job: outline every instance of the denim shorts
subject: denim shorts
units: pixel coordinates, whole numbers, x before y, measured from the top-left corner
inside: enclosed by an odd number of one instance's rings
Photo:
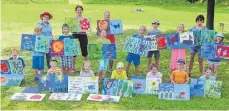
[[[156,59],[159,59],[160,57],[160,52],[158,51],[148,51],[147,58],[151,58],[154,54],[154,58]]]

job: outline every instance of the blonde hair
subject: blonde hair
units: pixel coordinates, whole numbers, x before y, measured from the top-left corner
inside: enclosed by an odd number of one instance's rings
[[[146,26],[145,25],[141,25],[139,28],[139,29],[143,28],[145,32],[146,30]]]
[[[84,61],[82,65],[82,70],[84,70],[84,66],[85,64],[89,64],[89,66],[91,66],[91,62],[88,60],[86,61]]]
[[[11,49],[10,56],[14,50],[15,51],[18,53],[18,50],[15,48],[11,48]]]
[[[34,27],[34,34],[36,34],[35,30],[36,31],[37,30],[42,30],[42,26],[41,25],[37,25]]]

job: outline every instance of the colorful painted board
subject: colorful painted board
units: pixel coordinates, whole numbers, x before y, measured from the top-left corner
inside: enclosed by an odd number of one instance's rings
[[[174,100],[190,100],[190,88],[189,84],[175,84],[174,87]]]
[[[54,78],[50,79],[51,87],[50,85],[49,91],[52,92],[68,92],[68,75],[64,74],[52,74],[54,75],[50,76]]]
[[[19,74],[23,75],[24,73],[23,72],[23,68],[22,61],[20,60],[8,60],[10,67],[11,73],[14,74]]]
[[[78,32],[79,28],[78,24],[77,26],[78,22],[78,19],[75,17],[66,17],[65,19],[65,23],[68,24],[69,28],[70,28],[70,32]]]
[[[87,99],[87,100],[94,101],[105,102],[118,103],[120,99],[120,96],[116,96],[104,95],[94,94],[90,94]]]
[[[151,41],[152,43],[151,51],[152,50],[158,50],[157,41],[156,36],[154,35],[150,35],[152,36],[143,36],[145,37],[147,41]]]
[[[201,47],[201,58],[210,59],[214,59],[216,54],[216,48],[214,44],[208,44],[210,43],[206,44],[203,44]]]
[[[201,45],[203,45],[205,43],[210,43],[214,41],[215,41],[215,31],[213,30],[201,30],[201,37],[199,43]]]
[[[83,88],[85,88],[81,86],[83,86],[83,77],[73,76],[69,76],[68,79],[68,93],[72,93],[83,94],[84,92]]]
[[[118,96],[128,97],[132,97],[133,89],[133,81],[131,80],[119,80],[118,83]]]
[[[179,38],[180,42],[179,40],[180,45],[179,43],[180,46],[179,47],[183,48],[187,48],[194,47],[195,46],[194,42],[195,38],[194,37],[193,32],[184,32],[183,34],[179,34]]]
[[[99,90],[98,77],[97,76],[94,76],[90,77],[83,77],[83,83],[84,87],[83,90],[84,88],[84,93],[97,94],[98,94]]]
[[[46,94],[42,94],[32,93],[16,93],[13,95],[12,96],[10,99],[12,100],[21,101],[42,101]]]
[[[38,88],[36,87],[24,87],[23,91],[21,92],[24,93],[37,93],[38,92]]]
[[[135,76],[131,77],[131,80],[134,82],[133,87],[133,93],[136,94],[145,94],[146,90],[146,81],[145,77],[138,76]]]
[[[0,71],[1,69],[1,74],[11,74],[11,70],[8,60],[1,60],[0,63],[1,67]]]
[[[114,79],[104,78],[104,80],[102,86],[102,94],[105,95],[117,96],[118,94],[118,80]]]
[[[103,34],[101,35],[108,34],[110,33],[110,27],[109,20],[97,20],[97,27],[98,35],[100,35]]]
[[[64,41],[64,55],[67,56],[74,56],[79,55],[79,48],[77,42],[73,39],[65,38]]]
[[[23,76],[22,75],[14,74],[2,74],[1,77],[1,86],[10,86],[15,87],[18,86],[16,87],[20,86],[23,79]]]
[[[159,99],[174,100],[174,84],[170,83],[160,83],[159,86],[159,94],[158,95]]]
[[[191,78],[190,85],[190,96],[197,96],[201,97],[204,96],[204,83],[200,81],[198,81],[198,79]]]
[[[202,30],[194,30],[196,31],[192,31],[194,36],[194,42],[195,46],[199,46],[200,45],[201,31]]]
[[[103,48],[98,46],[100,45],[96,44],[88,44],[88,59],[91,60],[98,60],[102,58],[102,49],[100,48]]]
[[[70,101],[80,101],[82,97],[82,94],[70,93],[52,93],[50,97],[49,96],[49,100],[55,100]]]
[[[33,51],[34,49],[36,36],[32,34],[22,34],[21,41],[21,45],[20,49],[22,50]]]
[[[156,36],[156,38],[158,49],[166,49],[167,47],[166,48],[167,44],[167,43],[165,35],[161,34],[161,35]]]
[[[116,59],[116,44],[103,44],[102,49],[102,55],[103,59]]]
[[[82,18],[79,20],[75,17],[66,17],[65,19],[65,23],[68,24],[69,28],[70,26],[70,31],[73,32],[82,32],[91,31],[90,22],[91,21],[90,18]]]
[[[146,77],[146,90],[145,90],[147,94],[158,94],[159,92],[159,85],[162,81],[162,79],[160,78],[154,78]]]
[[[59,40],[53,40],[51,44],[51,48],[50,52],[51,56],[63,56],[64,54],[64,42],[63,42]]]
[[[45,36],[41,35],[42,36],[36,37],[35,44],[35,50],[33,51],[40,52],[48,53],[50,48],[50,37],[49,36]]]
[[[50,80],[54,78],[53,77],[52,78],[53,74],[39,74],[38,77],[39,78],[38,83],[38,90],[41,91],[49,90],[51,86],[52,83],[50,82],[53,80]]]
[[[221,98],[221,91],[222,85],[222,81],[213,81],[209,80],[207,81],[206,82],[206,83],[204,91],[205,97],[217,98]]]
[[[172,33],[174,34],[168,34],[166,35],[167,43],[167,48],[170,49],[174,48],[178,48],[179,43],[180,45],[179,39],[179,35],[176,33]]]
[[[122,34],[123,32],[123,28],[122,21],[120,20],[110,20],[109,23],[110,27],[109,25],[110,29],[110,33],[108,34]]]
[[[216,58],[229,59],[229,46],[223,45],[217,45],[216,48]]]

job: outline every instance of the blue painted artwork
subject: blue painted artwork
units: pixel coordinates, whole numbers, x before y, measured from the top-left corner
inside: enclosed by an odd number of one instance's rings
[[[50,79],[53,79],[53,74],[39,74],[38,77],[39,78],[38,83],[38,90],[40,91],[44,91],[49,90],[51,86],[51,82],[52,80]]]
[[[190,85],[190,96],[200,96],[200,97],[204,96],[204,83],[202,81],[198,81],[198,79],[191,78]]]
[[[110,34],[122,34],[123,32],[123,28],[122,21],[120,20],[111,20],[109,21],[110,27]]]
[[[216,55],[216,47],[213,43],[211,44],[203,44],[201,47],[201,58],[210,59],[215,59]]]
[[[159,99],[174,100],[174,84],[170,83],[160,83],[159,86],[159,92],[158,97]]]
[[[1,60],[0,62],[1,66],[1,70],[0,68],[1,72],[1,74],[11,74],[11,70],[10,65],[8,61],[9,60]]]
[[[42,36],[36,36],[35,45],[35,50],[33,51],[40,52],[48,53],[50,48],[50,37],[49,36],[45,36],[41,35]]]
[[[190,100],[190,85],[188,84],[175,84],[174,87],[174,100]]]
[[[104,80],[102,86],[102,94],[105,95],[117,96],[118,94],[118,80],[114,79],[104,78]]]
[[[1,77],[1,86],[9,86],[16,87],[20,86],[23,79],[23,76],[22,75],[14,74],[2,74]]]
[[[102,47],[102,55],[103,59],[116,59],[116,44],[103,44]]]
[[[134,77],[131,77],[131,80],[134,82],[133,87],[133,93],[138,94],[145,94],[146,88],[146,81],[145,77],[136,76],[132,76]]]
[[[194,40],[194,42],[195,46],[199,46],[200,44],[201,34],[201,30],[196,30],[191,32],[193,32]]]
[[[99,89],[98,78],[97,76],[93,76],[89,77],[83,77],[83,88],[84,86],[83,90],[84,88],[84,93],[97,94],[99,93]]]
[[[174,34],[167,34],[166,36],[167,44],[167,48],[170,49],[174,48],[178,48],[179,42],[179,35],[176,33],[172,33]]]
[[[33,51],[35,46],[35,42],[36,36],[32,34],[22,34],[21,41],[21,45],[20,49],[22,50]]]
[[[49,91],[52,92],[68,92],[68,75],[66,74],[52,74],[52,79],[50,79],[51,87],[50,85]]]
[[[66,38],[64,40],[64,56],[74,56],[79,55],[80,51],[79,52],[79,47],[77,43],[74,39]]]
[[[23,93],[37,93],[38,92],[38,88],[36,87],[25,87],[22,92]]]

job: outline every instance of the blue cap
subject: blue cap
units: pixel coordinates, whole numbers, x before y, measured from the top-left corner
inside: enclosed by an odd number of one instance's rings
[[[224,38],[224,35],[220,32],[219,31],[216,35],[216,37],[220,37]]]
[[[184,63],[185,65],[185,61],[182,59],[180,59],[176,62],[179,63]]]

